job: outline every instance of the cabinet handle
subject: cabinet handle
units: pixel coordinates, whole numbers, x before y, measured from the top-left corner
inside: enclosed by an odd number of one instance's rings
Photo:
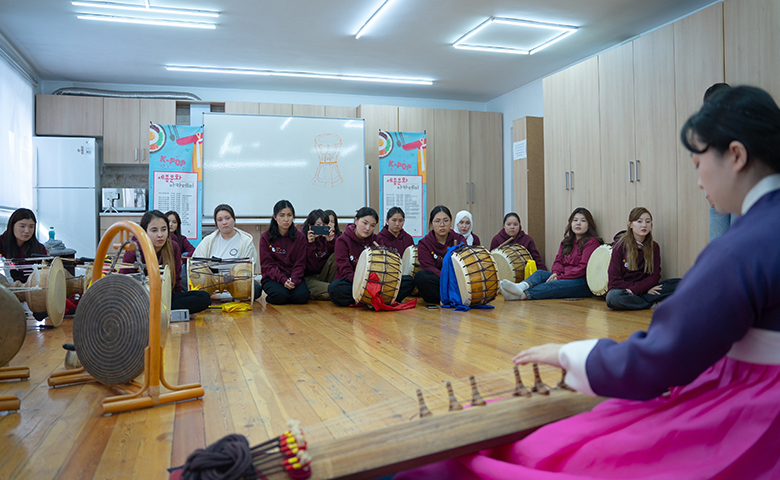
[[[570,173],[570,190],[574,190],[574,173],[572,170]]]
[[[633,183],[634,182],[633,177],[634,166],[634,162],[628,162],[629,168],[628,175],[628,179],[629,183]]]
[[[469,182],[466,182],[466,203],[468,204],[470,203],[469,190]]]
[[[636,173],[635,176],[636,182],[639,182],[640,180],[640,161],[638,160],[636,160],[636,170],[635,168]]]
[[[144,162],[146,153],[145,152],[145,148],[141,148],[141,163],[143,163]]]
[[[475,197],[474,184],[472,181],[471,186],[471,201],[472,205],[475,201]]]
[[[569,172],[565,172],[565,190],[569,191]]]
[[[134,161],[137,162],[138,162],[138,150],[137,146],[134,150],[134,154],[135,156]]]

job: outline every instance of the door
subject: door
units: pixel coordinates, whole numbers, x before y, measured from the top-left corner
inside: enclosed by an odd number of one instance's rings
[[[470,118],[470,189],[469,193],[471,204],[468,208],[474,221],[473,230],[489,248],[491,238],[502,228],[503,210],[503,156],[502,149],[503,145],[502,114],[487,112],[469,112]]]
[[[36,172],[35,187],[56,187],[94,188],[96,184],[95,139],[87,138],[37,137],[33,139],[36,157]]]

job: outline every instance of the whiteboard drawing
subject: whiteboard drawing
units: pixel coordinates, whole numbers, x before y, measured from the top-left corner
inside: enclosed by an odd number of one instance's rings
[[[338,158],[342,140],[338,135],[328,133],[317,136],[314,141],[319,159],[319,164],[315,175],[312,179],[312,184],[316,186],[320,184],[325,187],[335,187],[343,182],[338,165]]]

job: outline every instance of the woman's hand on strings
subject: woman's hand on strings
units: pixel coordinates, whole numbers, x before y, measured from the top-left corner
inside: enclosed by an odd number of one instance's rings
[[[558,359],[558,354],[563,344],[546,344],[544,345],[536,346],[522,351],[513,357],[512,362],[519,365],[525,365],[531,363],[538,363],[550,365],[561,369],[561,365]]]

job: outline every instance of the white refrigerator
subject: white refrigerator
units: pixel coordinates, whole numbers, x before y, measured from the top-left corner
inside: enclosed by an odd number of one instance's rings
[[[98,177],[97,146],[95,138],[57,137],[34,137],[33,142],[35,155],[34,188],[35,210],[37,217],[37,235],[41,243],[48,241],[49,227],[54,227],[56,239],[63,241],[66,248],[75,249],[77,257],[94,258],[98,240]]]

